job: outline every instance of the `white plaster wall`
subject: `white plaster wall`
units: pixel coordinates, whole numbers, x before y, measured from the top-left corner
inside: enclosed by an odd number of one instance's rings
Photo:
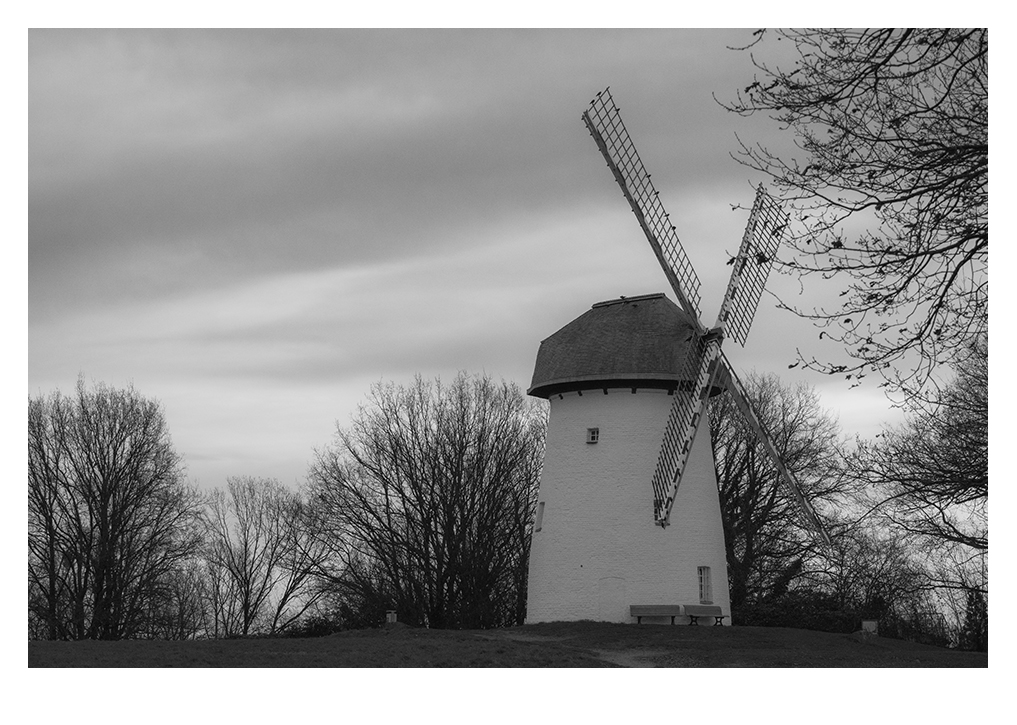
[[[533,533],[529,566],[527,622],[590,620],[634,623],[627,608],[634,604],[699,604],[698,566],[711,566],[713,601],[730,618],[724,541],[709,431],[705,419],[696,437],[689,463],[672,510],[671,525],[664,530],[654,523],[652,477],[665,424],[673,398],[663,390],[640,389],[634,394],[626,388],[551,396],[546,453],[538,500],[544,504],[541,530]],[[600,441],[594,445],[586,443],[587,428],[600,428]]]

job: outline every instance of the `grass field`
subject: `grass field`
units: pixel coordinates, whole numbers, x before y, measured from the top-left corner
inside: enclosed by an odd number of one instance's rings
[[[484,631],[451,631],[416,629],[398,625],[384,629],[350,631],[320,638],[292,639],[285,638],[206,641],[28,642],[28,667],[525,667],[529,668],[630,667],[988,667],[987,654],[956,651],[866,635],[835,634],[787,628],[635,625],[580,622],[543,624]]]

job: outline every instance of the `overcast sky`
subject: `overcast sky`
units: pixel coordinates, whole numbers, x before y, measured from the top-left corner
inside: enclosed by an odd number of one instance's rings
[[[375,382],[482,372],[528,387],[539,342],[601,300],[670,290],[633,216],[579,117],[595,93],[608,85],[702,281],[704,321],[713,323],[746,219],[732,204],[751,205],[755,177],[729,157],[739,136],[781,147],[787,143],[764,118],[740,119],[716,104],[752,82],[749,55],[725,47],[749,42],[749,31],[46,31],[28,33],[28,393],[71,392],[77,378],[134,387],[163,404],[175,445],[186,461],[190,478],[204,487],[221,486],[229,475],[267,476],[296,487],[318,447],[328,444]],[[897,420],[874,382],[848,392],[848,383],[788,369],[798,347],[829,356],[815,330],[764,296],[748,345],[725,347],[737,370],[769,372],[815,385],[848,436],[873,436],[883,422]],[[776,278],[770,286],[784,295],[799,292],[793,280]],[[831,293],[807,288],[805,302]]]

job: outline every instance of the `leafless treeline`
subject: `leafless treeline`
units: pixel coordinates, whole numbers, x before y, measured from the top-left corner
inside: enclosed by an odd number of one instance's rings
[[[283,632],[317,615],[336,627],[376,624],[393,608],[403,621],[438,626],[486,627],[520,622],[525,609],[525,586],[530,524],[542,456],[544,415],[516,387],[461,375],[446,387],[418,380],[411,388],[377,387],[349,429],[340,430],[335,447],[319,452],[305,490],[293,491],[271,479],[230,477],[225,488],[202,494],[185,482],[182,463],[173,449],[161,407],[133,390],[78,384],[74,396],[54,395],[29,399],[29,637],[83,639],[226,637]]]
[[[801,524],[795,505],[780,487],[777,475],[733,406],[724,396],[712,401],[710,412],[726,538],[732,607],[744,623],[802,625],[802,617],[825,617],[830,626],[850,626],[857,617],[880,620],[881,632],[980,649],[987,648],[988,352],[981,342],[957,366],[955,378],[927,400],[914,400],[903,425],[885,430],[876,440],[850,443],[842,437],[836,420],[821,408],[814,389],[782,385],[775,376],[748,376],[747,386],[789,469],[799,478],[826,521],[834,544],[821,547]],[[843,622],[832,621],[849,613]]]
[[[791,215],[790,250],[780,258],[782,271],[839,293],[836,303],[813,309],[799,303],[808,297],[786,298],[781,305],[821,327],[819,337],[841,343],[814,356],[799,351],[798,365],[845,378],[853,388],[869,374],[884,378],[880,386],[909,412],[905,423],[844,453],[835,484],[842,499],[833,549],[820,558],[803,551],[796,540],[747,520],[735,533],[732,572],[754,572],[748,582],[732,582],[732,595],[760,598],[759,588],[823,584],[836,605],[850,599],[871,613],[902,618],[926,608],[957,609],[968,646],[986,647],[988,452],[987,438],[988,234],[988,31],[984,28],[810,28],[755,31],[748,46],[755,74],[724,108],[741,116],[764,115],[777,122],[793,145],[740,142],[735,159],[768,177]],[[743,476],[744,451],[733,445],[726,471],[737,474],[739,496],[766,496],[758,476]],[[786,567],[781,574],[763,573],[768,560]],[[792,554],[790,560],[770,557],[776,551]],[[744,568],[754,558],[763,569]]]
[[[88,391],[80,380],[75,395],[30,399],[28,411],[29,493],[29,598],[33,634],[50,638],[83,638],[118,639],[160,629],[160,621],[172,598],[172,581],[198,547],[199,504],[197,494],[183,483],[180,459],[173,450],[161,409],[132,390],[118,391],[101,386]]]
[[[310,493],[322,516],[324,539],[329,543],[334,563],[329,577],[342,600],[365,612],[385,601],[407,622],[438,627],[488,627],[522,622],[525,615],[525,590],[530,533],[543,454],[545,415],[543,409],[524,399],[516,387],[461,375],[449,387],[418,380],[410,388],[377,385],[351,427],[340,430],[334,446],[319,452],[310,474]]]
[[[29,399],[29,631],[35,638],[226,637],[278,633],[316,623],[332,628],[378,625],[392,608],[404,623],[437,627],[483,628],[523,622],[529,545],[546,425],[545,410],[512,386],[462,374],[448,385],[417,380],[409,386],[376,385],[349,425],[339,428],[333,444],[317,452],[302,490],[293,491],[272,480],[234,476],[223,489],[202,494],[186,484],[159,405],[134,391],[79,384],[74,395]],[[732,606],[742,623],[827,626],[816,616],[879,619],[884,631],[987,647],[987,349],[978,345],[943,392],[915,408],[905,424],[874,441],[849,446],[811,388],[786,386],[774,377],[748,376],[746,385],[775,444],[828,523],[834,546],[819,547],[804,527],[752,433],[723,395],[712,400],[710,413],[727,547]],[[942,622],[953,606],[952,633]]]

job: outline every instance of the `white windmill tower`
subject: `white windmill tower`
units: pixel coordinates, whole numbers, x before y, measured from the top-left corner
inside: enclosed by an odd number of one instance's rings
[[[529,394],[549,399],[550,410],[545,457],[529,564],[527,622],[582,620],[631,622],[631,605],[712,605],[730,620],[724,539],[709,426],[699,426],[709,397],[726,391],[744,414],[810,526],[825,542],[829,540],[816,514],[781,459],[720,347],[727,333],[743,345],[787,222],[776,203],[759,188],[715,327],[709,329],[700,322],[698,280],[622,121],[608,89],[594,99],[582,117],[636,216],[679,302],[676,306],[661,293],[601,302],[541,343]]]

